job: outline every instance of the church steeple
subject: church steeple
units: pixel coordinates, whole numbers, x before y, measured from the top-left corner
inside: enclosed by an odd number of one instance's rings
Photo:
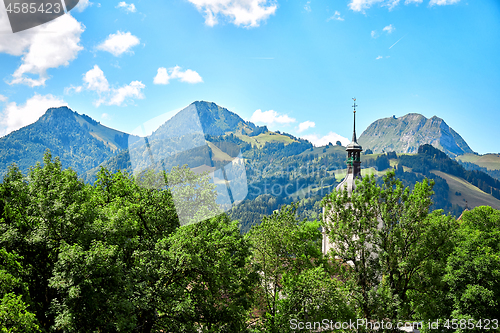
[[[359,145],[357,141],[355,123],[356,107],[357,107],[355,98],[353,98],[354,102],[353,109],[354,107],[353,114],[354,118],[353,127],[353,131],[352,142],[347,145],[346,150],[348,152],[347,161],[347,172],[346,176],[342,182],[337,186],[337,190],[346,188],[350,195],[355,188],[355,179],[357,178],[361,179],[361,165],[360,156],[362,149],[361,145]]]
[[[357,142],[356,134],[356,130],[355,119],[356,109],[355,109],[357,105],[356,106],[355,100],[356,102],[356,98],[353,98],[354,103],[353,105],[354,111],[353,109],[354,116],[353,131],[352,142]]]
[[[347,163],[347,173],[345,177],[336,187],[336,191],[347,191],[348,195],[350,196],[356,188],[356,178],[361,179],[361,167],[360,154],[363,148],[357,142],[355,121],[356,109],[357,105],[355,103],[357,99],[353,98],[354,102],[353,109],[354,107],[353,113],[354,117],[352,142],[347,145],[346,150],[348,152]],[[329,240],[327,231],[323,227],[322,252],[325,254],[327,254],[332,245]],[[324,224],[328,225],[327,218],[328,214],[325,213],[325,208],[323,208]]]

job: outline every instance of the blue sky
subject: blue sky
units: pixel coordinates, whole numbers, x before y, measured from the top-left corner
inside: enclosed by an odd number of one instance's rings
[[[11,32],[5,9],[0,5],[0,135],[5,134],[35,121],[50,106],[67,105],[77,112],[87,114],[107,126],[129,132],[150,119],[182,108],[197,100],[212,101],[237,113],[245,119],[312,140],[319,144],[341,137],[350,138],[352,131],[352,97],[357,97],[357,129],[358,135],[371,123],[380,118],[416,112],[428,117],[440,116],[465,139],[472,149],[480,153],[500,153],[497,136],[500,119],[500,4],[497,0],[470,1],[462,0],[275,0],[231,0],[107,1],[100,2],[86,0],[69,13],[43,25],[15,34]]]

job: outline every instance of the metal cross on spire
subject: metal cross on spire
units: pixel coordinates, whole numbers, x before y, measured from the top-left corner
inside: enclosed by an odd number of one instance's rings
[[[356,100],[356,98],[352,98],[354,102],[353,106],[354,110],[354,116],[353,133],[352,142],[357,142],[355,126],[355,117],[356,109],[355,111],[356,106],[357,106],[355,102]]]

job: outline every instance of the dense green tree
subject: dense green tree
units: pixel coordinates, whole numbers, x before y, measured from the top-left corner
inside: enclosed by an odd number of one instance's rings
[[[24,278],[29,287],[30,296],[32,303],[30,307],[37,317],[42,329],[49,329],[55,318],[50,310],[51,302],[56,295],[56,291],[49,287],[49,281],[60,251],[59,247],[64,243],[75,243],[86,235],[85,226],[92,220],[93,212],[89,188],[78,179],[75,172],[70,169],[62,170],[59,159],[52,160],[49,152],[44,157],[44,167],[38,164],[30,170],[28,177],[24,177],[16,167],[10,169],[1,186],[2,211],[0,229],[0,245],[9,252],[14,252],[20,255],[20,262],[22,266],[28,273]]]
[[[267,332],[287,332],[292,331],[290,321],[294,319],[299,320],[320,321],[325,318],[342,320],[348,318],[350,314],[346,300],[340,288],[341,283],[332,277],[330,265],[322,257],[320,246],[321,242],[321,235],[318,222],[298,221],[296,214],[297,205],[288,205],[275,212],[270,216],[264,217],[261,224],[253,226],[247,236],[252,245],[252,253],[253,261],[259,268],[260,278],[260,286],[256,293],[261,303],[257,305],[262,315],[261,321],[257,323],[257,327]]]
[[[473,319],[476,324],[479,319],[483,320],[483,325],[485,325],[484,319],[495,319],[500,320],[500,212],[484,205],[465,212],[462,216],[457,234],[455,249],[449,257],[447,262],[445,280],[449,286],[448,296],[451,300],[450,318],[461,320]],[[475,332],[483,331],[484,327],[474,327]],[[489,328],[493,329],[500,324],[490,323]],[[459,331],[470,331],[470,328],[463,329]]]
[[[26,274],[20,262],[21,257],[13,253],[9,253],[4,249],[0,249],[0,329],[2,333],[11,332],[24,332],[28,333],[35,332],[40,332],[38,322],[34,314],[30,310],[30,303],[28,285],[22,280],[22,276]]]
[[[433,294],[434,286],[439,280],[439,268],[443,269],[447,255],[451,250],[451,237],[454,226],[453,221],[450,217],[442,216],[440,210],[430,215],[428,211],[431,204],[432,182],[424,181],[415,185],[413,191],[403,187],[402,183],[395,178],[394,171],[390,171],[384,178],[382,186],[377,186],[374,176],[364,177],[350,197],[346,191],[334,191],[324,199],[327,220],[325,227],[334,246],[331,252],[331,256],[347,264],[340,271],[340,275],[346,280],[358,310],[358,315],[367,320],[422,319],[422,313],[414,311],[424,306],[431,306],[438,301]]]
[[[165,327],[177,332],[190,332],[198,330],[205,332],[244,332],[247,328],[246,316],[251,304],[252,293],[257,281],[257,274],[249,261],[250,255],[248,242],[240,233],[236,222],[231,222],[225,215],[217,217],[183,227],[169,238],[157,244],[159,254],[160,274],[154,286],[154,293],[162,296],[164,301],[159,308],[159,322],[158,327]]]
[[[36,332],[38,324],[43,331],[86,332],[148,332],[162,330],[180,332],[232,332],[246,330],[245,316],[251,304],[250,291],[257,280],[249,264],[249,246],[240,233],[236,223],[221,214],[180,228],[178,212],[192,208],[191,217],[199,219],[205,217],[208,210],[213,216],[216,196],[206,176],[196,176],[185,168],[179,168],[170,174],[146,174],[139,180],[122,171],[113,174],[102,168],[94,185],[85,185],[71,169],[63,170],[58,159],[53,160],[48,152],[42,165],[36,165],[25,178],[16,167],[11,169],[0,186],[1,229],[0,244],[2,256],[0,262],[1,298],[0,317],[4,326],[14,332],[16,327],[31,327]],[[165,177],[169,177],[173,184],[182,184],[181,194],[190,204],[177,207],[171,191],[162,185],[167,183]],[[7,265],[14,260],[16,265]],[[19,265],[19,272],[13,269]]]

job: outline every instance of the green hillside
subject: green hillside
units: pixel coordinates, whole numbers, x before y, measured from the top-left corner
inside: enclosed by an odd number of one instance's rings
[[[237,137],[243,141],[248,143],[257,148],[262,148],[268,141],[269,143],[276,142],[280,142],[286,144],[292,143],[294,142],[299,142],[289,136],[281,134],[276,132],[267,131],[254,136],[250,136],[242,134],[236,134]]]
[[[195,102],[175,115],[145,139],[134,137],[132,141],[127,134],[103,126],[89,117],[78,114],[66,108],[51,109],[35,123],[0,139],[0,165],[6,170],[8,162],[16,161],[23,171],[40,160],[46,148],[52,150],[52,155],[60,157],[64,167],[73,167],[87,183],[93,183],[100,168],[104,167],[113,173],[119,170],[131,172],[152,166],[169,171],[173,166],[187,165],[196,172],[214,171],[223,167],[241,153],[245,161],[248,192],[246,199],[229,212],[232,218],[240,221],[241,230],[245,232],[252,224],[259,223],[262,217],[287,204],[298,201],[298,215],[310,220],[319,218],[321,213],[320,202],[344,177],[346,172],[346,147],[331,144],[316,148],[308,141],[285,133],[269,131],[265,126],[260,127],[244,120],[234,113],[213,103]],[[361,155],[362,175],[374,174],[380,179],[388,170],[395,169],[396,175],[407,186],[411,186],[427,177],[435,180],[432,209],[443,209],[446,213],[461,214],[466,199],[470,206],[484,204],[497,205],[500,200],[500,181],[493,178],[481,170],[470,170],[429,144],[417,148],[416,154],[388,152]],[[418,115],[405,118],[406,126],[401,119],[384,120],[395,124],[392,129],[388,127],[386,135],[390,138],[398,133],[405,136],[416,120],[422,122],[418,133],[430,133],[436,126],[453,137],[457,146],[465,147],[451,129],[446,129],[445,122],[435,117],[427,120]],[[499,155],[486,155],[464,154],[460,163],[480,163],[493,167],[500,159]],[[388,139],[380,140],[384,146]],[[392,143],[402,143],[392,138]],[[370,147],[363,147],[365,153]]]
[[[488,170],[500,170],[500,154],[487,154],[483,155],[471,154],[465,154],[456,157],[455,159],[460,161],[465,162],[473,163]]]
[[[440,171],[432,170],[430,172],[437,175],[442,178],[445,179],[449,186],[449,199],[452,204],[456,204],[465,208],[466,204],[470,208],[487,205],[500,210],[500,200],[496,199],[490,194],[486,193],[463,179],[459,177],[450,175]]]

